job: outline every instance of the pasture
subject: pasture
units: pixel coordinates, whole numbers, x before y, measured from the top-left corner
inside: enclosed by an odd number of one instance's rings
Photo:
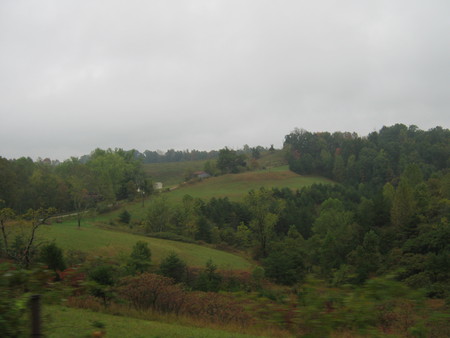
[[[146,237],[125,232],[103,229],[93,225],[88,221],[83,223],[80,229],[77,227],[76,222],[70,221],[58,224],[48,225],[43,225],[39,230],[41,238],[50,241],[55,241],[58,246],[68,250],[78,250],[86,252],[94,256],[110,257],[119,255],[129,255],[133,246],[137,241],[143,241],[147,242],[152,252],[152,262],[157,263],[162,259],[172,252],[179,254],[186,262],[189,266],[204,266],[206,262],[210,259],[221,269],[248,269],[252,266],[250,262],[244,258],[230,253],[195,244]]]
[[[287,166],[282,166],[265,170],[253,171],[236,174],[230,174],[209,178],[202,181],[185,184],[167,194],[169,201],[179,202],[184,195],[189,195],[206,200],[213,198],[226,197],[234,201],[241,201],[246,194],[251,190],[256,190],[262,187],[269,189],[274,188],[282,188],[286,187],[294,190],[317,183],[327,184],[333,181],[322,177],[314,176],[301,176],[289,170]]]
[[[192,161],[176,162],[143,164],[144,171],[146,175],[150,176],[153,182],[163,182],[164,187],[168,187],[176,185],[182,183],[185,179],[186,174],[190,172],[200,171],[203,170],[206,160],[200,161]]]
[[[200,181],[195,180],[188,183],[179,185],[176,189],[160,193],[167,199],[169,204],[176,205],[180,203],[185,195],[189,195],[195,198],[200,198],[206,201],[212,198],[222,198],[226,197],[232,201],[240,202],[249,191],[259,189],[262,187],[269,189],[274,188],[288,188],[294,190],[317,183],[318,184],[332,184],[334,181],[318,176],[305,176],[299,175],[289,170],[287,166],[278,166],[266,170],[252,171],[236,174],[229,174],[215,177],[211,177]],[[129,211],[132,215],[132,220],[141,220],[145,218],[146,212],[146,207],[154,196],[147,198],[143,208],[140,198],[131,203],[127,202],[122,204],[119,210],[103,215],[98,216],[97,220],[104,222],[113,221],[118,217],[119,213],[125,209]]]
[[[225,331],[218,329],[187,326],[175,323],[165,323],[160,321],[139,319],[102,313],[96,312],[89,310],[72,308],[53,305],[44,306],[44,316],[49,319],[45,326],[45,336],[51,338],[68,337],[91,337],[94,332],[102,330],[94,326],[103,326],[107,337],[116,337],[120,338],[127,337],[189,337],[221,338],[236,337],[250,337],[252,336]]]

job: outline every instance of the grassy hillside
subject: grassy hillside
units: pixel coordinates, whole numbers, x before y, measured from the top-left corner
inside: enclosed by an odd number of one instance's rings
[[[321,183],[326,184],[333,183],[331,180],[317,176],[301,176],[289,170],[287,166],[279,166],[263,170],[246,172],[238,174],[229,174],[180,185],[175,190],[163,193],[169,203],[174,204],[180,203],[184,195],[188,195],[206,200],[208,200],[213,197],[227,197],[233,201],[241,201],[248,192],[253,189],[258,189],[262,187],[269,188],[282,188],[287,187],[295,190],[316,183]],[[121,209],[110,214],[101,216],[99,220],[106,221],[115,219],[122,210],[127,209],[132,215],[133,219],[144,219],[146,212],[146,207],[143,208],[140,200],[133,203],[125,203]],[[148,204],[152,197],[145,202]],[[273,159],[275,162],[277,155]]]
[[[184,181],[185,179],[186,173],[191,172],[203,170],[206,161],[186,161],[184,162],[156,163],[152,164],[145,164],[143,165],[145,173],[151,177],[154,182],[162,182],[165,187],[176,185]]]
[[[231,200],[239,201],[245,196],[248,191],[262,187],[268,188],[268,189],[277,187],[280,188],[287,187],[293,189],[299,189],[305,186],[311,185],[315,183],[331,183],[331,181],[322,177],[312,176],[301,176],[290,171],[287,166],[282,166],[264,170],[247,172],[239,174],[230,174],[206,179],[200,182],[185,185],[167,194],[169,199],[175,201],[181,200],[184,195],[188,194],[194,197],[205,199],[209,199],[213,197],[227,197]]]
[[[103,324],[107,337],[206,337],[228,337],[250,337],[250,336],[214,329],[193,327],[132,318],[112,315],[86,310],[70,308],[59,306],[44,306],[44,316],[51,319],[46,323],[45,333],[46,337],[91,337],[93,332],[101,330],[94,327],[94,323]]]
[[[91,225],[89,222],[84,222],[79,230],[75,222],[65,222],[60,224],[54,224],[50,226],[42,226],[40,233],[46,240],[50,241],[55,240],[58,246],[65,248],[65,250],[81,250],[95,255],[108,256],[113,256],[122,253],[128,255],[133,245],[138,241],[143,241],[147,242],[152,252],[152,262],[158,262],[172,252],[178,253],[190,266],[204,266],[209,258],[222,269],[247,269],[251,267],[251,263],[242,257],[226,252],[209,248],[204,246],[193,244],[147,237],[136,235],[130,233],[107,230]]]
[[[199,161],[192,161],[174,162],[164,163],[144,164],[144,171],[151,177],[154,182],[162,182],[165,187],[173,186],[181,183],[185,181],[185,177],[188,172],[203,171],[206,160],[201,160]],[[273,152],[265,151],[257,162],[257,166],[260,168],[270,168],[282,166],[286,164],[283,151],[277,150]]]
[[[221,269],[247,269],[251,267],[251,263],[243,258],[229,253],[198,245],[140,236],[129,233],[104,229],[93,225],[98,222],[105,224],[115,220],[123,209],[127,209],[132,215],[132,220],[137,220],[145,218],[147,208],[142,206],[140,201],[135,202],[123,204],[122,208],[114,212],[87,219],[79,230],[74,221],[67,221],[61,224],[55,224],[51,226],[45,226],[41,230],[47,240],[55,240],[58,245],[66,249],[74,249],[88,252],[94,255],[111,256],[122,253],[128,255],[133,245],[140,240],[147,241],[152,251],[153,261],[157,262],[172,252],[177,252],[190,266],[203,266],[208,259],[212,259]],[[186,194],[207,200],[213,197],[226,197],[236,201],[241,201],[248,191],[262,187],[271,188],[276,187],[280,188],[287,187],[293,189],[298,189],[314,183],[328,183],[332,181],[319,177],[302,176],[289,171],[287,165],[268,169],[214,177],[200,181],[182,185],[175,190],[163,193],[170,203],[175,204],[179,203]],[[176,167],[179,173],[186,169],[186,163],[172,163],[174,171]],[[280,159],[278,154],[270,154],[274,163]],[[168,168],[167,164],[161,164],[160,168]]]
[[[283,166],[287,164],[283,150],[276,150],[272,152],[268,151],[263,153],[260,159],[258,159],[258,163],[261,168],[266,167],[264,168],[269,168]]]

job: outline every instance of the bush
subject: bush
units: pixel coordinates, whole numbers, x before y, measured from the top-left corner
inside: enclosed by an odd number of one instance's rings
[[[131,274],[140,273],[148,271],[151,265],[151,251],[146,242],[142,241],[138,241],[133,247],[127,266],[128,269]]]
[[[153,309],[153,310],[161,312],[173,312],[178,313],[185,299],[185,292],[178,286],[173,284],[173,279],[156,274],[144,273],[137,276],[123,278],[117,291],[120,296],[131,304],[135,308],[139,310]]]
[[[90,292],[93,296],[101,298],[103,301],[104,306],[106,306],[108,301],[112,299],[114,295],[112,286],[113,287],[117,280],[117,270],[115,266],[108,264],[101,264],[89,270],[87,275],[89,280],[86,284]]]
[[[222,278],[216,271],[218,267],[213,263],[211,259],[206,263],[206,270],[202,271],[195,282],[195,289],[198,290],[207,292],[210,291],[218,293]]]
[[[234,322],[243,325],[248,324],[251,320],[250,315],[246,313],[242,305],[240,304],[230,296],[209,292],[191,292],[187,294],[186,301],[182,310],[183,313],[188,315],[210,320],[210,321],[222,323],[229,323]]]
[[[29,294],[23,294],[21,290],[17,290],[16,278],[20,278],[21,271],[12,270],[10,266],[6,264],[0,264],[0,336],[5,337],[25,337],[25,321],[26,301],[28,300]]]
[[[186,277],[186,271],[187,267],[186,263],[182,260],[180,258],[175,252],[171,253],[165,258],[161,261],[159,269],[161,274],[166,277],[172,278],[177,283],[185,281]]]
[[[292,285],[303,280],[305,275],[304,253],[298,248],[282,246],[280,245],[270,252],[267,258],[263,262],[266,276],[278,283],[286,285]]]
[[[148,273],[144,273],[138,276],[123,278],[117,290],[122,299],[128,302],[135,308],[139,310],[144,310],[151,309],[155,311],[166,313],[182,314],[203,319],[207,318],[210,320],[223,323],[236,322],[243,324],[248,322],[250,317],[244,311],[243,307],[230,297],[215,293],[193,292],[186,292],[179,285],[175,285],[172,279],[159,275]]]
[[[131,214],[126,210],[123,211],[123,212],[119,214],[119,221],[124,224],[129,224],[131,220]]]
[[[66,265],[64,259],[62,249],[57,246],[53,241],[52,243],[45,245],[41,248],[40,255],[40,259],[43,263],[47,265],[49,269],[56,271],[62,271],[66,269]]]
[[[28,270],[19,269],[18,266],[6,263],[0,263],[0,337],[28,337],[30,333],[29,330],[29,302],[31,294],[40,294],[47,298],[49,287],[50,274],[46,271],[39,268]]]

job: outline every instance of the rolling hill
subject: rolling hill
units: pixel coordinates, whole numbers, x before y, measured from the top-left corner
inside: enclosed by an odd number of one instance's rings
[[[65,250],[78,250],[83,251],[95,256],[111,257],[120,254],[125,255],[129,254],[133,245],[138,241],[143,241],[147,242],[152,252],[152,260],[155,264],[172,252],[179,254],[190,266],[204,266],[206,262],[210,259],[221,269],[249,269],[252,264],[244,258],[234,254],[200,245],[147,237],[130,233],[106,229],[93,225],[88,219],[79,229],[75,222],[67,222],[45,226],[40,229],[43,236],[49,241],[55,241],[58,246],[65,248]]]

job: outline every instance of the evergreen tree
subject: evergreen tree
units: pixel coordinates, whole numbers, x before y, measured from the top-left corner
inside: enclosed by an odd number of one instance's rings
[[[130,273],[133,274],[138,273],[142,273],[148,271],[151,265],[151,251],[146,242],[142,241],[138,241],[133,247],[129,259],[127,266]]]
[[[176,253],[172,252],[165,258],[160,262],[159,270],[162,275],[166,277],[173,278],[176,283],[184,282],[186,275],[186,271],[187,267],[186,263],[182,260],[180,258]]]

